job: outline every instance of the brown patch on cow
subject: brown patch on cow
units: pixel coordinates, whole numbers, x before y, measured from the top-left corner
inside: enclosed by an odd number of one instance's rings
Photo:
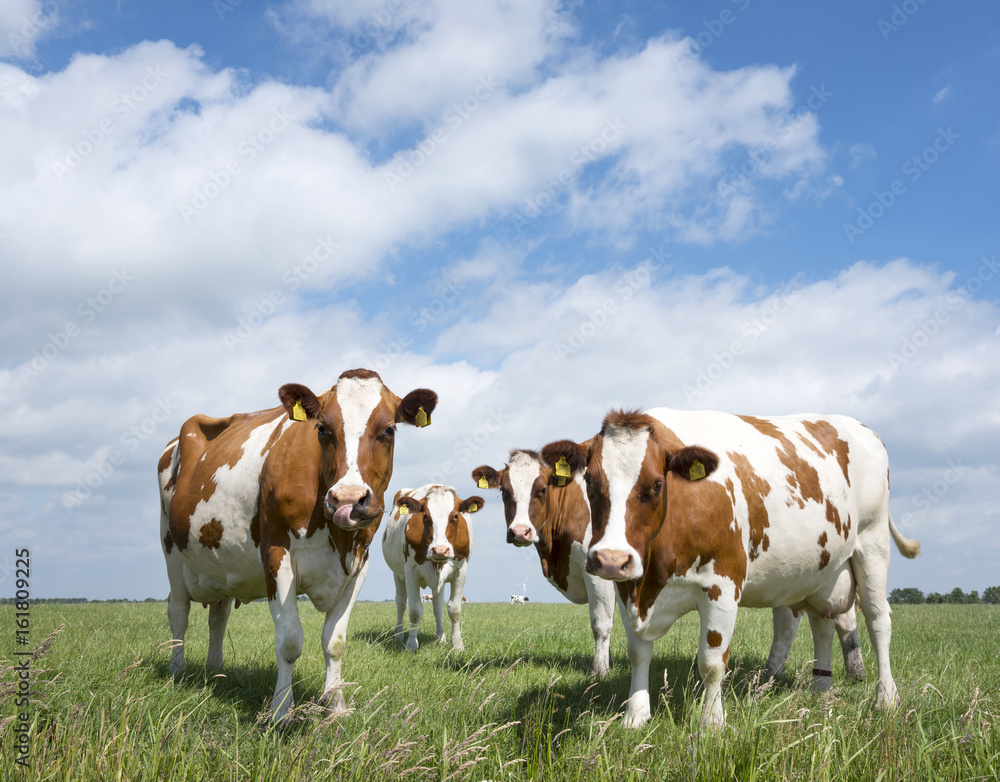
[[[840,438],[835,427],[827,421],[804,421],[803,424],[809,433],[822,447],[826,454],[835,455],[842,470],[846,483],[850,487],[850,481],[848,469],[849,459],[849,444]]]
[[[173,546],[173,541],[169,531],[165,535],[163,541],[164,549],[167,555],[171,553]]]
[[[721,596],[722,592],[721,588],[717,585],[713,585],[710,587],[704,588],[710,600],[717,601]]]
[[[795,446],[777,426],[771,421],[750,416],[739,416],[740,419],[754,427],[762,434],[778,441],[776,451],[780,461],[790,471],[787,480],[791,493],[790,499],[798,503],[804,509],[806,500],[812,500],[821,504],[824,498],[816,469],[798,455]]]
[[[730,451],[727,455],[734,467],[741,484],[741,489],[748,508],[748,516],[750,549],[747,553],[750,561],[754,561],[759,555],[769,547],[769,537],[766,532],[769,527],[769,518],[764,498],[770,494],[771,488],[769,483],[758,475],[744,455]]]
[[[458,501],[456,497],[456,507],[446,527],[446,539],[451,543],[456,559],[461,560],[469,560],[471,553],[471,542],[468,527],[468,522],[465,517],[458,509]]]
[[[826,504],[826,517],[829,522],[833,524],[838,535],[842,534],[842,526],[839,511],[828,498]],[[843,532],[845,539],[847,538],[847,531],[845,528]]]
[[[728,645],[724,653],[722,658],[724,666],[728,665],[729,656],[730,652],[730,648]]]
[[[825,548],[828,541],[828,536],[825,530],[819,537],[818,543],[820,547]]]
[[[610,411],[603,420],[601,434],[605,435],[609,428],[626,429],[637,431],[645,429],[653,430],[658,427],[664,426],[658,420],[636,409],[629,410],[619,409]]]
[[[707,643],[710,648],[717,648],[721,646],[722,640],[722,635],[718,631],[710,630],[707,634]]]
[[[157,469],[159,474],[161,474],[171,467],[172,458],[177,445],[178,439],[174,438],[168,445],[159,458]],[[172,469],[169,479],[162,489],[165,491],[172,489],[175,484],[176,476],[176,472]]]
[[[265,559],[264,557],[265,577],[268,601],[275,600],[277,590],[276,577],[287,550],[279,546],[273,546],[268,549]]]
[[[825,568],[828,564],[830,559],[830,553],[825,549],[823,549],[820,556],[820,564],[819,569],[821,570]]]
[[[207,523],[203,525],[199,537],[199,542],[207,548],[218,549],[222,540],[223,526],[221,522],[213,518]]]
[[[633,598],[641,618],[645,619],[655,600],[671,577],[685,574],[694,567],[713,562],[715,574],[729,579],[735,584],[734,595],[738,602],[746,577],[748,560],[743,545],[741,532],[737,523],[731,495],[722,484],[707,480],[693,482],[670,473],[667,477],[667,506],[665,519],[649,546],[648,553],[644,558],[645,573]]]

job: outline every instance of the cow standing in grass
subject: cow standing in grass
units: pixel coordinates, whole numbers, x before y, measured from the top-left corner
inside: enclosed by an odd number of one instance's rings
[[[218,419],[200,415],[188,420],[160,457],[158,468],[162,515],[160,535],[170,586],[168,615],[175,644],[170,669],[175,676],[184,670],[183,642],[192,601],[210,604],[208,667],[221,669],[223,640],[232,605],[267,597],[275,627],[278,677],[271,705],[272,721],[282,720],[292,703],[292,670],[302,650],[303,636],[296,596],[304,593],[326,617],[321,636],[327,671],[322,699],[336,711],[347,709],[342,691],[341,666],[349,617],[367,572],[369,547],[383,514],[383,496],[391,477],[397,424],[426,425],[438,399],[433,391],[418,388],[401,399],[390,391],[374,371],[359,369],[343,373],[334,387],[318,397],[303,385],[289,384],[279,388],[280,407]]]
[[[705,688],[702,725],[724,725],[721,687],[739,606],[788,607],[809,613],[818,654],[815,678],[828,679],[834,616],[847,610],[859,594],[879,667],[875,706],[891,709],[899,701],[889,662],[891,612],[885,595],[891,536],[905,555],[916,556],[920,544],[902,537],[891,521],[888,506],[888,461],[883,441],[857,421],[841,416],[797,416],[758,418],[711,412],[688,412],[659,408],[647,412],[613,411],[606,416],[599,434],[583,446],[565,440],[542,451],[549,464],[563,457],[574,469],[585,469],[594,530],[587,562],[587,571],[614,581],[626,609],[632,681],[624,722],[635,727],[650,719],[648,672],[653,645],[683,613],[697,609],[701,622],[698,662]]]
[[[420,589],[428,586],[436,624],[436,637],[439,642],[444,642],[443,609],[445,585],[450,585],[448,612],[451,623],[451,647],[460,650],[464,648],[460,625],[464,588],[473,542],[473,534],[467,516],[483,507],[483,498],[476,496],[461,500],[452,487],[430,484],[417,489],[403,489],[396,493],[392,514],[385,529],[382,546],[383,555],[394,576],[397,612],[396,638],[402,641],[404,612],[409,603],[410,634],[406,644],[407,651],[416,651],[418,647],[417,630],[423,611]]]

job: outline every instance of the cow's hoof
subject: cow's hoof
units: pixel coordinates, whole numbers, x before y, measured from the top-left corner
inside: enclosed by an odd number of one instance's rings
[[[406,643],[406,650],[410,652],[416,652],[419,645],[417,640],[413,638],[409,638]]]
[[[340,713],[347,712],[348,710],[343,691],[341,687],[335,687],[324,692],[320,699],[320,704],[327,708],[333,713]]]

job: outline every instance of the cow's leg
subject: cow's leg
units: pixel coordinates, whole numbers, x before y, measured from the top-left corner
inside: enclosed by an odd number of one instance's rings
[[[448,603],[448,612],[451,623],[451,645],[453,649],[460,650],[464,649],[460,623],[462,610],[462,598],[466,576],[465,567],[459,569],[451,582],[450,593],[450,599]]]
[[[610,641],[615,605],[615,588],[613,582],[588,575],[584,578],[587,593],[591,627],[595,643],[595,653],[592,665],[592,674],[599,677],[605,677],[609,675],[611,662],[610,657]]]
[[[276,685],[271,704],[271,721],[276,724],[285,717],[293,702],[292,679],[294,665],[301,653],[304,637],[298,611],[295,581],[290,560],[290,553],[285,549],[275,575],[276,587],[275,596],[268,601],[275,627],[276,639],[276,653],[278,672]],[[267,557],[272,561],[278,557],[274,554],[276,547],[271,547]]]
[[[225,598],[210,604],[208,621],[209,627],[209,646],[206,666],[209,671],[220,671],[223,666],[223,648],[227,624],[231,613],[233,602],[233,598]]]
[[[631,667],[631,680],[629,697],[627,701],[623,721],[624,726],[630,728],[640,727],[650,719],[651,714],[649,690],[649,670],[653,649],[653,642],[639,637],[632,628],[630,622],[625,621],[628,653]]]
[[[185,669],[184,652],[184,639],[188,625],[191,600],[184,579],[183,571],[184,566],[179,553],[175,549],[169,553],[164,552],[170,588],[167,611],[173,642],[170,667],[170,674],[175,677],[181,675]]]
[[[367,574],[368,562],[365,562],[355,579],[334,607],[326,613],[322,635],[322,642],[326,664],[326,675],[323,693],[320,702],[326,705],[334,712],[343,712],[347,710],[346,702],[342,688],[341,665],[346,642],[348,624],[352,610]]]
[[[891,672],[889,653],[891,634],[891,609],[887,600],[887,575],[889,556],[889,537],[887,519],[878,524],[874,523],[859,532],[857,545],[851,559],[853,572],[857,580],[858,590],[870,637],[875,652],[878,671],[878,683],[876,687],[876,708],[894,708],[898,703],[898,694]]]
[[[701,722],[702,727],[721,728],[725,723],[725,714],[722,701],[721,684],[723,680],[728,659],[730,643],[734,630],[738,606],[734,601],[728,601],[721,597],[717,600],[710,600],[704,593],[699,601],[700,629],[700,640],[698,656],[698,663],[705,690]]]
[[[394,574],[395,590],[395,599],[397,611],[397,620],[395,634],[395,640],[399,642],[403,642],[404,631],[404,627],[403,623],[406,610],[407,595],[406,580],[404,576]]]
[[[832,684],[832,644],[834,632],[834,622],[832,618],[826,618],[814,611],[809,611],[809,617],[814,645],[814,663],[811,687],[812,691],[826,691]]]
[[[846,672],[852,678],[863,681],[865,677],[865,670],[857,631],[856,610],[853,603],[849,610],[835,617],[835,628],[840,641],[843,654]]]
[[[769,678],[778,677],[782,672],[793,643],[800,621],[800,617],[798,613],[787,607],[774,607],[772,611],[773,635],[772,645],[766,663],[766,671]]]
[[[438,643],[443,643],[445,639],[444,624],[443,626],[444,596],[445,582],[439,578],[438,584],[432,586],[432,608],[435,620],[435,636]]]
[[[410,627],[409,632],[409,637],[406,643],[406,649],[414,653],[419,647],[417,635],[423,611],[422,600],[419,589],[419,577],[415,567],[408,567],[405,574]]]

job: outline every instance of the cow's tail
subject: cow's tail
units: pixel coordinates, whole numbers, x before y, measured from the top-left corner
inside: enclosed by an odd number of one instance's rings
[[[896,527],[890,513],[889,518],[889,526],[892,537],[896,545],[900,552],[904,557],[912,559],[920,555],[921,551],[921,546],[920,542],[914,539],[909,539],[903,536]]]

